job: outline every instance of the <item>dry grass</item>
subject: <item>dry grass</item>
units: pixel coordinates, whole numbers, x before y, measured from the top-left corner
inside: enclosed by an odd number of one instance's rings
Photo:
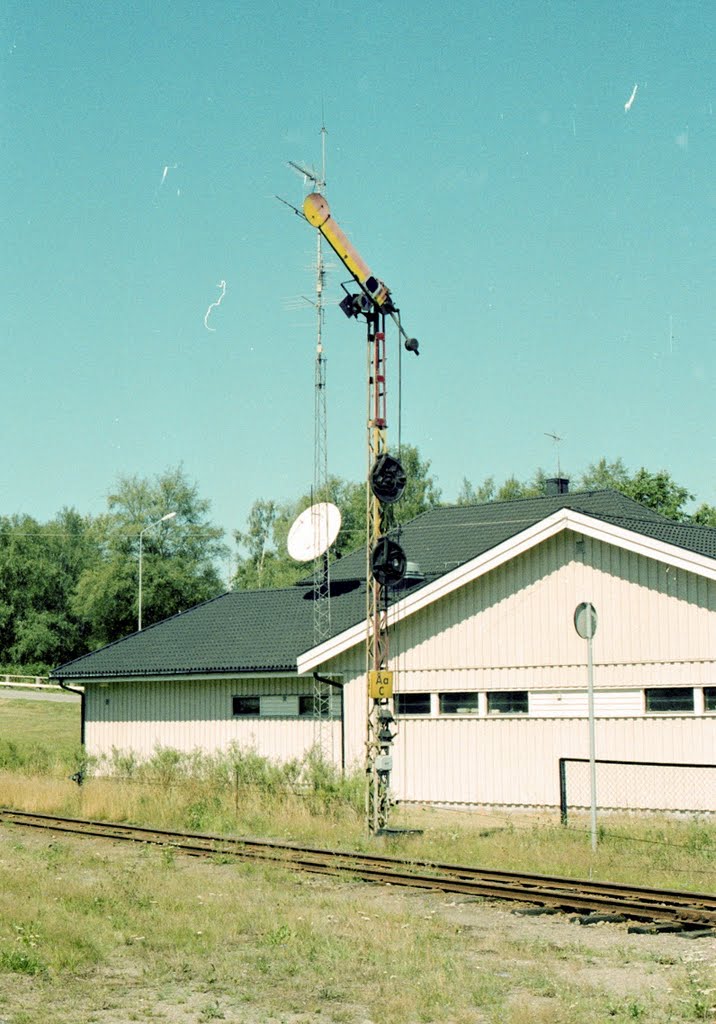
[[[219,793],[204,781],[188,779],[166,786],[104,778],[89,779],[81,788],[68,779],[0,772],[2,804],[19,809],[185,830],[265,837],[342,849],[379,850],[410,859],[446,862],[667,888],[712,892],[716,887],[716,824],[702,820],[606,818],[596,854],[592,854],[588,826],[565,829],[553,821],[475,813],[454,818],[450,812],[428,809],[403,815],[398,808],[393,819],[394,824],[421,828],[421,834],[375,838],[367,835],[362,817],[352,804],[318,802],[292,792],[267,793],[259,787],[244,785],[236,795],[231,789]]]

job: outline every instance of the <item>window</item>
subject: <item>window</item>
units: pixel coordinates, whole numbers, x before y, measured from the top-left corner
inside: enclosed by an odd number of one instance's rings
[[[395,708],[396,714],[400,716],[421,715],[428,715],[431,711],[431,697],[430,693],[401,693],[395,695]]]
[[[704,687],[704,710],[708,712],[712,711],[716,711],[716,687]]]
[[[260,713],[260,698],[257,696],[232,696],[232,714],[235,716],[258,716]]]
[[[527,714],[529,709],[528,696],[528,691],[496,691],[487,693],[487,710],[489,715],[514,714]]]
[[[694,711],[694,696],[692,688],[680,687],[672,687],[670,688],[650,688],[645,690],[645,704],[647,712],[662,713],[681,713]]]
[[[298,713],[300,717],[323,718],[329,717],[330,709],[329,694],[309,694],[309,695],[299,695]]]
[[[456,692],[454,693],[443,693],[439,695],[439,709],[441,714],[478,714],[478,696],[477,692]]]

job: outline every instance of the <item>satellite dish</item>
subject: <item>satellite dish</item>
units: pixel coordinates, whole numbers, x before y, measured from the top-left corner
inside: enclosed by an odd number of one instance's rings
[[[296,519],[290,529],[287,540],[288,553],[295,560],[301,562],[310,561],[324,553],[336,539],[341,525],[341,513],[333,503],[318,503],[304,510]]]

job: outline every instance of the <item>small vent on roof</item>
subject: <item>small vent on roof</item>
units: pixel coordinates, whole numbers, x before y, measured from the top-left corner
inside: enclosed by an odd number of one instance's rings
[[[547,496],[555,496],[568,493],[569,489],[569,479],[563,477],[547,478],[545,484],[545,491]]]
[[[405,589],[410,588],[425,580],[425,576],[417,562],[411,561],[406,562],[406,570],[403,578],[395,589]]]

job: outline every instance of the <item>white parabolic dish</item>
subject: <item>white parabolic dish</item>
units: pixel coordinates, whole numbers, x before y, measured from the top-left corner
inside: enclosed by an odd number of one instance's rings
[[[287,547],[289,555],[295,560],[301,562],[309,561],[323,554],[336,539],[341,525],[341,513],[335,504],[325,502],[312,505],[301,513],[292,525],[287,538]]]

